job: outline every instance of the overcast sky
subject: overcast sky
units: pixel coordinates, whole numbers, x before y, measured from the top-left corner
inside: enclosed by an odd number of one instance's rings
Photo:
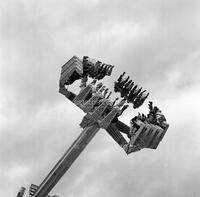
[[[110,80],[105,80],[111,90],[113,89],[113,81],[125,70],[135,81],[150,92],[149,100],[153,100],[162,110],[170,124],[170,128],[157,150],[144,149],[141,151],[127,156],[123,151],[104,130],[100,130],[93,140],[53,190],[50,194],[57,194],[61,197],[136,197],[197,197],[200,193],[200,127],[199,123],[200,115],[200,0],[125,0],[76,0],[72,1],[66,0],[9,0],[5,1],[1,0],[0,5],[0,197],[14,197],[21,186],[29,187],[31,183],[39,185],[43,179],[81,131],[79,124],[84,113],[68,101],[65,97],[58,93],[58,85],[61,66],[74,55],[81,57],[86,55],[104,62],[115,65],[113,76]],[[139,112],[147,112],[147,103],[140,109],[134,112],[131,107],[123,115],[122,120],[128,124],[130,119]]]

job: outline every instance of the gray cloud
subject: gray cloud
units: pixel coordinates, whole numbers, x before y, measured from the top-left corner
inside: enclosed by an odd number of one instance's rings
[[[26,1],[22,0],[16,1],[11,0],[0,3],[0,59],[1,63],[0,82],[0,175],[0,195],[6,197],[14,196],[22,185],[28,187],[32,182],[38,185],[80,132],[79,124],[83,113],[58,93],[58,83],[61,66],[74,55],[82,56],[88,55],[116,66],[112,77],[116,78],[121,73],[125,71],[139,84],[151,92],[150,99],[163,110],[171,127],[157,150],[144,150],[127,157],[114,141],[102,129],[97,135],[52,192],[61,196],[134,196],[198,196],[199,192],[198,184],[200,180],[198,163],[200,157],[199,134],[199,115],[196,111],[200,108],[199,97],[199,74],[200,52],[199,1],[194,0],[190,1],[124,1],[120,0],[114,1],[97,0],[55,1]],[[128,124],[134,113],[130,107],[121,119]],[[107,79],[105,81],[111,89],[114,79]],[[140,109],[146,111],[147,105]]]

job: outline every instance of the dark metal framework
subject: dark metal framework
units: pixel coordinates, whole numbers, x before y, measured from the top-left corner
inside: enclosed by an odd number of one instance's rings
[[[154,106],[152,102],[149,102],[149,107],[150,111],[147,116],[139,114],[132,119],[129,126],[119,120],[118,118],[127,108],[129,103],[133,104],[133,108],[137,108],[141,106],[147,98],[149,94],[146,90],[142,91],[142,88],[138,88],[130,78],[131,77],[124,78],[125,73],[122,74],[114,84],[114,91],[120,93],[122,98],[116,105],[116,101],[120,98],[116,98],[113,102],[110,98],[111,93],[107,87],[102,82],[98,83],[98,80],[102,79],[106,76],[110,76],[114,66],[106,64],[93,60],[88,57],[84,56],[82,60],[75,56],[62,66],[59,84],[59,92],[67,98],[86,113],[80,125],[84,129],[78,137],[68,149],[61,159],[57,163],[40,185],[38,186],[32,184],[29,189],[29,197],[50,197],[48,194],[84,149],[99,130],[101,128],[105,129],[109,134],[120,146],[127,154],[138,151],[144,148],[156,149],[163,138],[169,126],[164,116],[158,107]],[[75,81],[80,79],[81,81],[80,91],[77,95],[69,90],[67,86],[71,85]],[[18,193],[20,197],[24,195],[25,188]],[[89,78],[93,79],[92,83],[87,84]]]

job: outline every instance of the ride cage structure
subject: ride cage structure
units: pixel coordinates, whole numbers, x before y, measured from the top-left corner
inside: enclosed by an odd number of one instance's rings
[[[125,152],[127,154],[142,150],[144,148],[156,149],[163,138],[169,126],[164,115],[162,114],[161,110],[150,101],[149,104],[149,113],[146,115],[140,113],[130,120],[130,127],[118,119],[129,106],[132,105],[134,109],[139,108],[149,96],[149,93],[141,88],[132,81],[129,76],[125,78],[125,71],[114,83],[114,92],[120,93],[121,101],[118,96],[114,101],[110,99],[112,93],[100,80],[107,76],[111,76],[114,66],[97,61],[86,56],[81,59],[75,56],[73,56],[69,61],[62,66],[59,84],[59,92],[81,109],[86,113],[81,122],[80,125],[83,130],[81,134],[77,138],[49,173],[39,186],[32,184],[29,189],[29,197],[50,197],[49,193],[61,178],[92,139],[98,131],[102,128],[114,139]],[[77,80],[81,80],[80,90],[77,95],[67,89],[72,84]],[[20,191],[18,192],[17,197],[23,197],[25,193],[25,188],[21,187]],[[87,82],[90,77],[92,79],[90,83]]]

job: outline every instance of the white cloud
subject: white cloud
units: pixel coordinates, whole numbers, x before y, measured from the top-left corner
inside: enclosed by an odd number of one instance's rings
[[[14,196],[21,185],[28,187],[31,183],[39,184],[55,163],[80,132],[79,124],[83,114],[62,96],[58,94],[58,83],[60,72],[60,67],[73,55],[81,56],[86,55],[116,65],[113,75],[113,80],[122,72],[126,71],[138,84],[150,91],[150,99],[161,108],[170,124],[169,130],[157,150],[144,150],[127,157],[106,132],[100,131],[97,135],[52,192],[62,194],[61,196],[130,196],[134,194],[138,196],[196,196],[199,192],[198,184],[200,180],[198,167],[200,150],[199,121],[199,65],[200,61],[199,24],[199,1],[135,1],[52,1],[1,1],[0,34],[0,59],[1,63],[0,94],[0,151],[1,159],[0,163],[1,179],[1,196]],[[121,119],[128,123],[134,112],[130,109]],[[108,86],[113,84],[110,79],[106,79]],[[147,110],[147,106],[144,106],[141,110]]]

